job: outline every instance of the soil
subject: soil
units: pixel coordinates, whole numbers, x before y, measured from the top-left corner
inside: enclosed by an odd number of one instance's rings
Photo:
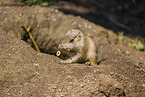
[[[123,40],[119,39],[117,34],[112,31],[88,21],[78,16],[78,17],[71,15],[67,15],[61,12],[56,9],[37,6],[15,6],[15,2],[12,2],[12,0],[2,0],[0,3],[1,7],[0,8],[0,48],[0,93],[1,97],[13,96],[38,97],[44,96],[57,97],[96,97],[94,96],[101,97],[123,96],[144,97],[145,95],[145,60],[144,51],[138,51],[137,49],[128,46],[128,42],[132,42],[136,41],[125,36],[123,36]],[[100,62],[100,64],[95,66],[86,66],[83,64],[76,63],[70,64],[58,64],[64,57],[70,57],[65,50],[66,55],[61,56],[61,58],[56,57],[55,54],[58,49],[57,46],[62,40],[66,31],[73,28],[79,29],[87,35],[93,38],[97,44],[98,52],[98,59]],[[41,51],[41,53],[37,52],[34,47],[30,39],[21,24],[17,17],[20,17],[26,25],[31,27],[31,32],[37,44]],[[108,60],[100,61],[103,59],[107,59]]]

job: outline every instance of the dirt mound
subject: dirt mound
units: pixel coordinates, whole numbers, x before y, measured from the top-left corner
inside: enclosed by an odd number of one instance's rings
[[[54,9],[35,6],[30,7],[26,6],[10,6],[4,5],[0,8],[1,12],[0,19],[1,23],[0,34],[0,69],[1,69],[0,73],[1,77],[0,82],[0,95],[3,96],[61,96],[77,96],[75,97],[84,96],[137,96],[143,97],[145,90],[145,73],[136,65],[139,65],[145,68],[143,61],[144,61],[144,52],[137,51],[137,50],[128,46],[128,42],[134,41],[124,36],[123,40],[118,40],[118,36],[111,31],[104,28],[96,25],[86,20],[79,17],[75,17],[71,15],[66,15],[59,11]],[[60,59],[54,56],[48,54],[55,54],[57,49],[57,45],[61,42],[66,31],[73,28],[79,29],[94,39],[99,49],[99,60],[106,58],[108,59],[101,62],[100,65],[87,67],[82,64],[59,64]],[[20,22],[18,21],[17,17],[21,17],[21,18],[27,26],[31,25],[31,31],[34,38],[39,47],[43,53],[39,53],[32,48],[33,46],[31,41],[22,27]]]

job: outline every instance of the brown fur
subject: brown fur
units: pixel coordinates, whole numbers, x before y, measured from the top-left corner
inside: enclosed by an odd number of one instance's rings
[[[77,52],[76,55],[75,55],[72,57],[66,60],[63,60],[62,63],[66,63],[81,62],[87,62],[87,61],[91,62],[92,66],[93,65],[97,64],[96,46],[94,40],[84,34],[79,30],[75,29],[72,29],[68,31],[65,35],[64,39],[60,45],[58,47],[62,49],[68,49],[75,50]]]

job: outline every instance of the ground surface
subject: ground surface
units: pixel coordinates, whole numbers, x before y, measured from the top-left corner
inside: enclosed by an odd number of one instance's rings
[[[46,96],[58,96],[58,97],[62,96],[66,97],[70,96],[77,97],[82,96],[86,97],[103,96],[124,96],[145,97],[145,73],[138,65],[145,69],[145,55],[144,57],[145,52],[136,50],[136,49],[128,46],[128,42],[133,42],[133,40],[124,36],[123,40],[119,40],[117,35],[113,32],[79,17],[77,17],[70,15],[66,15],[59,11],[54,9],[41,7],[37,6],[10,6],[9,3],[4,0],[2,5],[0,8],[0,66],[0,94],[2,97],[11,96],[24,96],[28,97],[31,96],[35,97]],[[63,38],[65,32],[72,28],[77,28],[81,30],[86,34],[92,37],[95,41],[99,50],[98,53],[99,60],[106,58],[108,60],[102,61],[98,66],[86,66],[83,64],[59,64],[61,59],[53,55],[57,52],[57,46]],[[39,53],[35,50],[33,48],[31,41],[22,27],[17,17],[21,18],[27,26],[31,25],[31,32],[38,45],[40,49],[43,53]]]

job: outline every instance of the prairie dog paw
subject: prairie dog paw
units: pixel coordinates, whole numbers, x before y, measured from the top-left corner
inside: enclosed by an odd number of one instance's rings
[[[85,66],[92,66],[97,65],[92,63],[93,62],[87,62],[86,61]]]
[[[70,59],[66,59],[68,60],[63,60],[59,63],[72,63],[72,60]]]

